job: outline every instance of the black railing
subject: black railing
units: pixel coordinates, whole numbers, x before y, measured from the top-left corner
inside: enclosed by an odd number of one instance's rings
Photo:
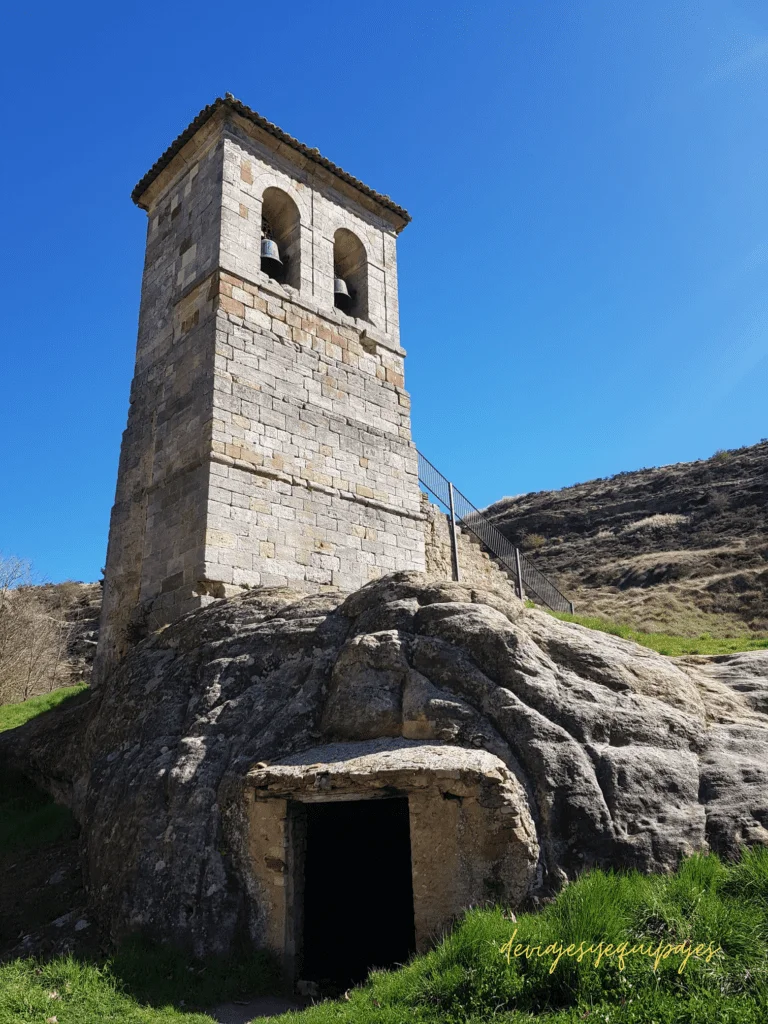
[[[439,501],[448,512],[451,518],[455,516],[460,525],[473,533],[489,551],[514,578],[520,595],[531,594],[553,610],[573,613],[573,603],[561,593],[547,577],[534,566],[531,560],[482,515],[480,511],[457,489],[419,452],[418,457],[418,475],[420,484]],[[457,552],[454,538],[454,559],[457,564]],[[458,575],[458,564],[455,568]]]

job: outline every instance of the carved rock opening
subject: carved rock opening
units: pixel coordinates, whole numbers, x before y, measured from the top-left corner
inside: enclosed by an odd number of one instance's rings
[[[380,882],[390,893],[389,924],[392,931],[382,949],[392,964],[414,948],[421,952],[469,905],[492,900],[517,905],[528,889],[538,863],[538,846],[525,795],[518,781],[501,760],[488,752],[396,738],[321,746],[267,767],[257,767],[248,774],[247,807],[249,860],[257,899],[264,912],[264,932],[268,945],[281,957],[287,977],[323,977],[324,961],[317,957],[318,923],[307,918],[318,913],[314,875],[317,865],[328,864],[336,857],[350,855],[365,842],[346,831],[332,836],[325,826],[336,817],[375,831],[390,816],[402,815],[389,840],[399,864],[386,863],[384,843],[371,863],[367,879],[369,899]],[[345,980],[360,980],[382,954],[372,939],[370,946],[360,943],[360,962],[335,956]],[[351,886],[339,883],[339,914],[353,917],[344,900],[365,899],[366,873],[360,871]],[[406,854],[403,826],[405,806],[410,844],[410,879],[403,871]],[[369,908],[363,911],[366,927],[374,929],[378,921]],[[408,917],[412,923],[413,941],[407,936]],[[372,805],[365,812],[359,808],[363,801]],[[332,809],[343,804],[352,810]]]

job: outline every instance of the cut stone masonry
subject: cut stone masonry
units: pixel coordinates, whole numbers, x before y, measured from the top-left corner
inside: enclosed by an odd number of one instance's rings
[[[137,638],[218,597],[252,586],[297,584],[311,590],[333,587],[351,591],[390,571],[425,568],[423,521],[399,328],[395,242],[409,218],[401,209],[295,143],[288,144],[249,109],[227,99],[207,108],[138,186],[133,196],[149,217],[135,372],[110,528],[100,640],[95,673],[97,681]],[[365,275],[365,319],[349,316],[333,306],[337,239],[352,236],[362,255],[354,273]],[[262,204],[293,214],[296,222],[280,236],[293,285],[272,280],[261,268]]]
[[[457,525],[456,534],[460,580],[463,585],[478,586],[504,594],[507,599],[516,596],[514,577],[503,568],[489,553],[478,538],[470,531]],[[426,495],[422,493],[422,509],[424,513],[425,565],[427,575],[434,580],[450,580],[454,578],[449,519],[437,505],[431,503]]]

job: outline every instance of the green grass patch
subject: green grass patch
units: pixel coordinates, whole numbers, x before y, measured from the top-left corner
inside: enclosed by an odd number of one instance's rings
[[[178,1004],[182,1000],[189,1007],[204,1007],[232,999],[275,993],[280,990],[280,973],[276,959],[267,952],[240,950],[228,958],[210,957],[203,961],[193,959],[172,947],[139,940],[126,942],[108,964],[108,971],[132,997],[140,1002],[159,1006]]]
[[[86,963],[70,955],[46,962],[30,959],[18,959],[0,967],[0,1024],[41,1024],[53,1015],[60,1024],[96,1024],[100,1022],[127,1022],[131,1024],[161,1024],[184,1021],[188,1024],[211,1024],[212,1018],[196,1009],[233,999],[276,992],[279,984],[277,968],[272,958],[260,953],[223,960],[195,961],[170,948],[137,942],[127,944],[113,959],[102,964]]]
[[[68,808],[55,804],[51,798],[19,774],[5,773],[0,778],[0,854],[26,849],[38,848],[75,836],[77,831],[76,823]]]
[[[38,848],[74,836],[77,830],[73,816],[67,808],[59,805],[19,773],[8,772],[0,776],[0,855],[21,849]],[[0,705],[0,732],[18,727],[36,716],[52,709],[87,689],[87,684],[81,683],[73,686],[61,688],[18,704]]]
[[[516,920],[501,908],[472,910],[435,949],[394,972],[373,972],[366,984],[350,992],[348,1000],[330,1001],[271,1020],[287,1024],[517,1024],[524,1022],[618,1024],[762,1024],[768,1019],[768,850],[745,851],[739,864],[725,864],[712,854],[690,857],[671,877],[594,871],[567,887],[538,913],[521,914]],[[160,1024],[179,1020],[187,1006],[231,997],[249,980],[271,978],[269,965],[252,964],[250,976],[219,965],[195,965],[158,950],[138,947],[127,959],[96,967],[66,957],[45,965],[26,959],[0,967],[0,1024],[36,1024],[55,1014],[60,1024],[90,1024],[99,1020]],[[597,961],[597,952],[563,957],[553,966],[558,947],[601,942],[665,950],[669,944],[701,944],[705,949],[681,968],[683,958],[678,952],[660,958],[654,970],[654,956],[626,953],[623,966],[615,955]],[[190,1012],[182,1017],[193,1024],[208,1024],[210,1018]],[[510,938],[514,938],[509,958],[503,951]],[[707,961],[708,950],[720,950]]]
[[[51,798],[19,773],[7,772],[0,776],[0,855],[18,850],[39,848],[74,836],[78,830],[71,812],[67,808],[54,803]],[[0,705],[0,732],[18,727],[37,715],[49,711],[87,688],[85,683],[69,687],[64,687],[47,694],[34,697],[20,704]]]
[[[602,618],[551,612],[555,617],[563,621],[573,622],[592,629],[627,639],[665,655],[674,656],[697,654],[704,655],[717,655],[768,649],[768,637],[743,636],[732,638],[714,638],[705,632],[698,637],[685,637],[659,633],[646,633],[627,626],[610,622]]]
[[[43,963],[29,959],[16,961],[0,966],[0,1024],[41,1024],[53,1017],[61,1024],[96,1024],[100,1022],[127,1024],[163,1024],[183,1021],[187,1024],[211,1024],[213,1019],[205,1014],[189,1013],[171,1006],[155,1007],[142,1004],[126,992],[109,967],[83,963],[70,956]]]
[[[15,728],[22,725],[32,718],[57,706],[86,689],[87,683],[79,683],[72,686],[59,688],[48,693],[33,697],[20,703],[0,705],[0,732]]]
[[[539,913],[523,914],[514,922],[500,909],[470,911],[453,933],[434,950],[397,971],[372,973],[366,985],[351,992],[349,1001],[324,1003],[303,1012],[272,1018],[284,1024],[365,1024],[505,1022],[541,1021],[550,1024],[574,1024],[585,1021],[619,1024],[763,1024],[768,1018],[768,850],[747,852],[740,864],[727,866],[711,855],[688,858],[673,877],[648,877],[633,873],[591,872],[569,887]],[[578,958],[564,956],[552,970],[557,948],[602,942],[635,945],[641,942],[652,949],[686,941],[722,950],[706,963],[706,955],[691,957],[681,972],[682,956],[671,954],[654,968],[654,959],[646,955],[626,955],[623,969],[615,956],[596,964],[597,952]],[[502,950],[517,928],[509,961]],[[531,949],[531,956],[514,957],[517,945]]]

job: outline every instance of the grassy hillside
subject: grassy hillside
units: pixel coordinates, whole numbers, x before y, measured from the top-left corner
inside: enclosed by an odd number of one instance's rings
[[[678,1024],[682,1022],[751,1024],[768,1018],[768,851],[746,855],[739,866],[726,866],[712,856],[690,858],[672,879],[593,872],[566,889],[540,913],[524,914],[515,921],[502,910],[473,910],[438,948],[397,972],[375,974],[367,986],[352,993],[349,1002],[329,1004],[279,1018],[285,1024],[329,1024],[333,1022],[388,1024],[401,1020],[448,1024],[473,1021],[518,1022],[535,1020],[555,1024],[588,1020],[621,1024]],[[601,942],[632,947],[642,942],[654,955],[626,954],[623,966],[615,954],[598,962],[599,948],[578,960],[578,953]],[[666,953],[669,945],[686,942],[722,949],[707,962],[708,952],[683,964],[684,953]],[[571,943],[573,955],[556,958]],[[654,963],[660,943],[662,956],[655,971]]]
[[[768,1018],[768,850],[747,851],[739,865],[726,865],[712,855],[691,857],[672,878],[592,872],[571,885],[541,911],[515,916],[501,909],[474,909],[434,950],[395,972],[378,972],[346,998],[275,1018],[284,1024],[467,1024],[471,1022],[571,1024],[586,1021],[620,1024],[763,1024]],[[141,976],[122,977],[116,962],[98,966],[63,957],[45,965],[22,959],[0,967],[0,1024],[38,1024],[54,1014],[59,1024],[84,1024],[99,1021],[133,1021],[137,1024],[162,1024],[183,1019],[199,1024],[211,1019],[191,1012],[201,992],[192,975],[171,975],[176,990],[154,998]],[[218,1000],[224,991],[209,983],[206,996]]]
[[[598,617],[560,613],[551,613],[558,619],[576,623],[592,629],[621,637],[669,656],[692,655],[718,655],[768,649],[768,637],[745,635],[737,637],[714,637],[706,633],[696,637],[677,636],[664,633],[638,631],[629,626],[614,623]]]
[[[51,709],[86,689],[87,685],[83,682],[70,686],[61,687],[48,693],[42,694],[22,702],[10,704],[0,704],[0,732],[20,726],[35,716]]]

